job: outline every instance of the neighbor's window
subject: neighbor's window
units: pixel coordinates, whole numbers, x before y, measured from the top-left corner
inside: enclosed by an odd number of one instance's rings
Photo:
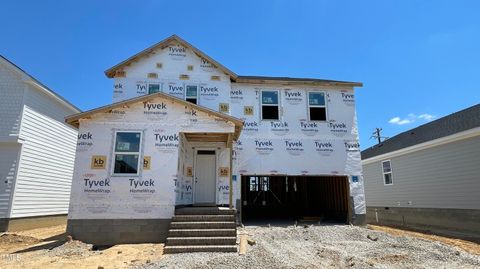
[[[141,132],[117,132],[115,137],[114,160],[114,174],[138,174],[139,168],[140,150]]]
[[[263,91],[261,92],[262,120],[279,120],[279,92],[277,91]]]
[[[196,85],[187,85],[186,88],[186,101],[196,104],[197,104],[198,89]]]
[[[325,97],[325,93],[323,92],[310,92],[308,93],[309,115],[309,119],[312,121],[326,121],[326,112]]]
[[[148,93],[150,94],[160,92],[160,84],[149,84],[148,87]]]
[[[390,160],[386,160],[388,161],[382,161],[382,168],[384,183],[385,185],[389,185],[393,184],[392,171],[391,167],[391,163]]]

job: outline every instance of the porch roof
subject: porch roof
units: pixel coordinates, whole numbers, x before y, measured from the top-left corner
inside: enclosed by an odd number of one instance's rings
[[[210,115],[215,116],[222,119],[235,125],[235,130],[232,139],[236,141],[239,137],[243,126],[244,121],[235,117],[219,112],[203,106],[198,105],[162,92],[158,92],[156,93],[150,94],[129,99],[118,102],[75,114],[65,117],[65,122],[75,127],[79,128],[79,120],[88,118],[96,114],[100,113],[104,113],[113,110],[113,109],[127,107],[132,104],[142,102],[147,102],[152,99],[157,97],[161,97],[186,106],[196,110],[201,111]]]

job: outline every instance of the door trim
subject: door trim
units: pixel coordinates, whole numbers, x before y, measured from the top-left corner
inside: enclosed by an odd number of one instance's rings
[[[195,147],[194,151],[193,170],[193,190],[192,201],[192,205],[205,206],[212,205],[216,205],[217,203],[217,186],[218,178],[217,171],[218,151],[216,147]],[[196,203],[196,177],[197,169],[196,171],[197,153],[198,151],[202,151],[204,150],[215,151],[215,161],[214,165],[215,177],[214,192],[214,196],[213,203],[211,204],[200,203]]]

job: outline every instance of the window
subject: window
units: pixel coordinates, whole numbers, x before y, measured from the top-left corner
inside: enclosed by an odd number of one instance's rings
[[[392,173],[391,164],[390,160],[385,160],[387,161],[382,161],[382,170],[384,182],[384,185],[392,185],[393,183]]]
[[[197,104],[198,89],[196,85],[187,85],[186,88],[186,98],[185,100],[192,103]]]
[[[114,174],[138,174],[139,170],[140,149],[141,133],[139,132],[117,132],[115,136],[114,159]]]
[[[309,119],[312,121],[326,121],[326,112],[325,97],[325,93],[323,92],[309,92],[308,95],[309,115]]]
[[[148,87],[148,94],[156,93],[160,91],[160,84],[149,84]]]
[[[263,91],[261,92],[262,120],[279,120],[279,92],[277,91]]]

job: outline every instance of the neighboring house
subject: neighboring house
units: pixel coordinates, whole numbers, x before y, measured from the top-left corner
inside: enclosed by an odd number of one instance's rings
[[[314,79],[275,77],[239,76],[177,36],[171,37],[135,55],[106,71],[106,76],[113,79],[113,104],[68,117],[65,121],[80,129],[69,215],[68,232],[78,239],[99,244],[130,242],[163,241],[176,207],[194,205],[224,205],[236,208],[242,221],[264,218],[276,218],[334,220],[346,223],[363,224],[365,220],[365,206],[354,97],[354,88],[362,83]]]
[[[402,226],[448,234],[480,239],[480,104],[471,107],[436,120],[402,133],[384,141],[380,144],[362,151],[362,160],[364,176],[367,207],[367,222]]]
[[[75,153],[77,130],[64,123],[64,116],[81,111],[77,108],[5,58],[0,55],[0,231],[25,229],[65,222],[67,214]]]

